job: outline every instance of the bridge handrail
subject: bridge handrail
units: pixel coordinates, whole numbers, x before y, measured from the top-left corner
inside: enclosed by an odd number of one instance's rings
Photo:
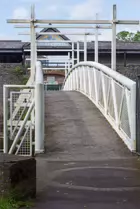
[[[64,86],[65,82],[72,71],[76,68],[82,66],[87,66],[97,68],[95,69],[100,70],[106,74],[111,77],[115,80],[122,84],[122,85],[128,87],[126,88],[131,89],[133,85],[134,85],[137,83],[132,80],[117,72],[102,64],[94,62],[87,61],[85,62],[81,62],[75,65],[69,72],[66,77],[64,81],[64,85],[63,83]]]
[[[102,113],[114,129],[123,140],[130,150],[136,150],[136,82],[126,77],[104,65],[94,62],[90,62],[81,62],[73,67],[68,73],[64,81],[63,86],[63,90],[74,90],[79,91],[88,97],[97,107]]]

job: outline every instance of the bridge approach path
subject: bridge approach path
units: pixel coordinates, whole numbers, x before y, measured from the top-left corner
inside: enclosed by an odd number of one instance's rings
[[[46,92],[46,98],[45,96],[46,105],[45,116],[46,124],[45,131],[46,149],[44,154],[37,157],[37,171],[38,197],[34,208],[41,209],[80,209],[84,208],[91,209],[140,209],[140,163],[139,158],[130,152],[97,108],[93,104],[90,100],[80,93],[76,92],[71,92],[55,91],[53,92]]]

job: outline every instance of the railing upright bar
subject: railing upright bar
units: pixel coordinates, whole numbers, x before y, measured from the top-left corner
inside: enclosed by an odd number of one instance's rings
[[[8,153],[8,128],[7,124],[8,118],[8,88],[5,86],[3,86],[3,116],[4,122],[3,126],[4,130],[4,151],[3,149],[4,153]]]

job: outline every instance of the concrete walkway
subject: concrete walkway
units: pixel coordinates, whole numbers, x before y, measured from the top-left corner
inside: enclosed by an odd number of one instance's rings
[[[84,208],[91,209],[140,209],[140,162],[138,158],[130,153],[122,141],[113,130],[108,123],[90,100],[83,95],[77,92],[47,92],[46,97],[46,153],[37,158],[38,194],[37,200],[34,208],[39,209],[80,209]]]

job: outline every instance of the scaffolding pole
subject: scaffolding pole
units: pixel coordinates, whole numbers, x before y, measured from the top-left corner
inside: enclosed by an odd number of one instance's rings
[[[95,37],[95,51],[94,53],[95,59],[94,58],[95,62],[98,62],[98,27],[96,24]],[[96,14],[96,20],[98,20],[98,14]]]
[[[116,22],[117,14],[116,16],[117,12],[116,5],[113,5],[113,14],[112,29],[112,52],[111,63],[111,67],[115,72],[116,70]]]
[[[88,36],[84,35],[84,61],[87,61],[87,37]]]
[[[77,42],[77,63],[81,62],[80,61],[80,57],[79,46],[79,42]]]

